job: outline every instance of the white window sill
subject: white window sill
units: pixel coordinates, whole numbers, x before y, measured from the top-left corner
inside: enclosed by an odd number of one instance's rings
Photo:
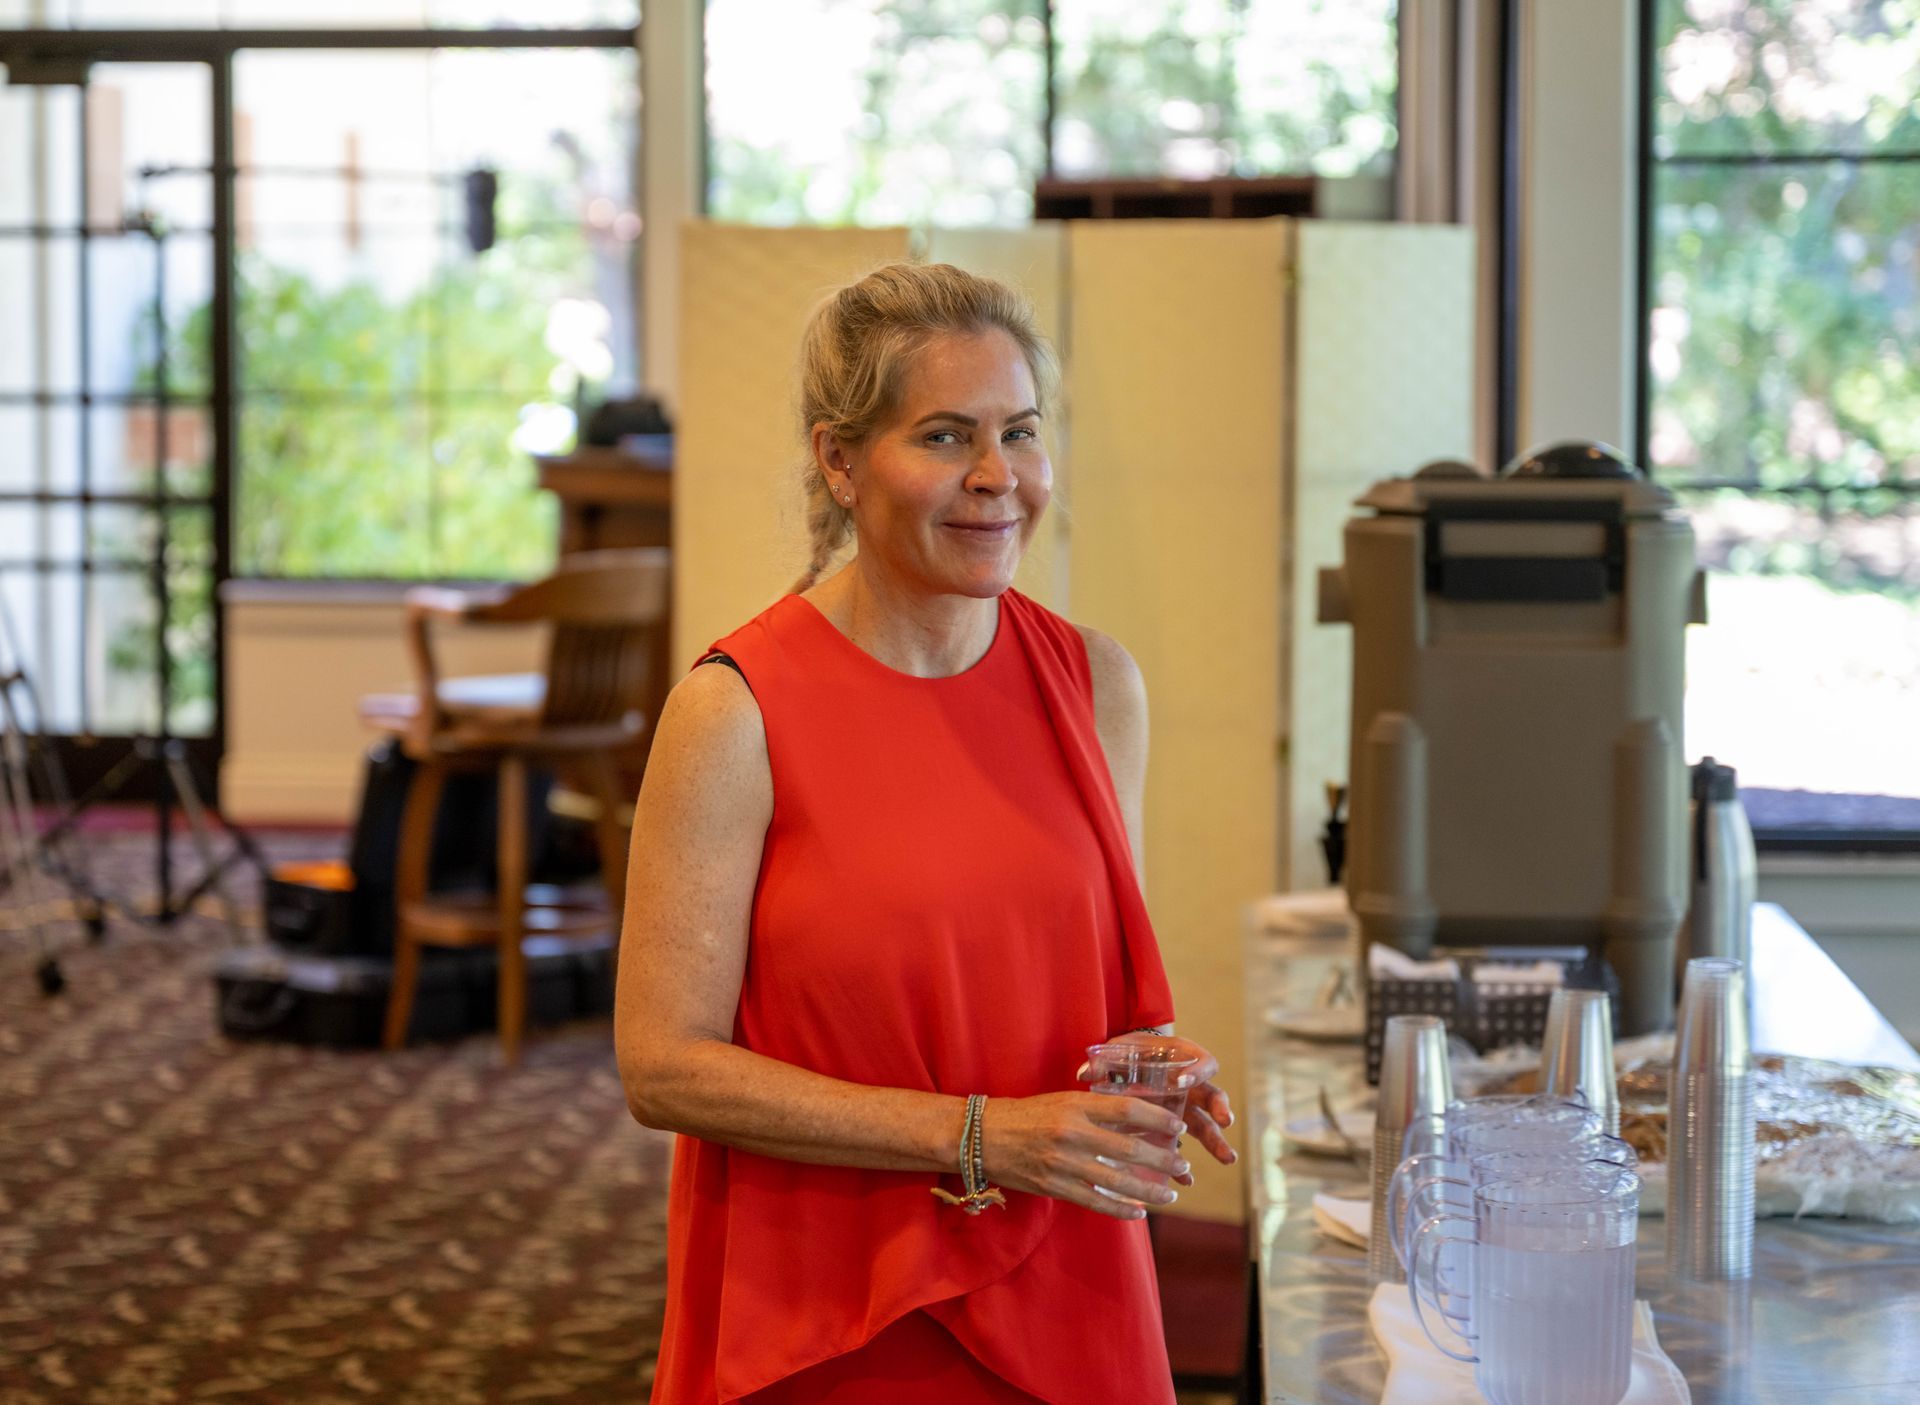
[[[1757,871],[1763,881],[1769,878],[1920,879],[1920,853],[1845,854],[1773,852],[1760,854]]]

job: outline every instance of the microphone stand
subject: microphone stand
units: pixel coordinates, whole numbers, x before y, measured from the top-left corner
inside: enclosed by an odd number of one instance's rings
[[[147,236],[154,252],[155,272],[152,309],[156,340],[153,401],[155,414],[155,491],[144,504],[154,510],[155,529],[146,569],[155,612],[153,631],[157,725],[153,735],[135,738],[132,749],[71,805],[38,840],[43,867],[96,909],[109,906],[146,925],[171,926],[210,891],[217,892],[230,930],[241,931],[239,914],[221,883],[228,871],[243,860],[266,878],[269,866],[252,837],[209,802],[181,739],[174,734],[171,721],[174,671],[169,628],[173,598],[169,569],[172,541],[168,512],[175,500],[167,484],[169,418],[172,405],[167,342],[165,260],[167,229],[164,221],[148,212],[130,217],[129,228]],[[156,897],[146,905],[109,892],[89,875],[61,858],[61,841],[74,831],[89,808],[123,792],[144,775],[153,781]],[[201,873],[177,893],[171,842],[176,808],[184,817],[201,865]],[[222,857],[214,853],[210,823],[223,831],[234,846]]]

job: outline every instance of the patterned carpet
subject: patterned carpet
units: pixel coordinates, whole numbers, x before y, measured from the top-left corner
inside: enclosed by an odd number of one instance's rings
[[[161,932],[117,920],[98,947],[63,926],[55,935],[69,989],[54,1000],[40,995],[31,943],[19,930],[0,931],[0,1405],[134,1405],[235,1400],[323,1405],[481,1405],[485,1402],[600,1402],[644,1400],[657,1344],[664,1285],[664,1191],[670,1138],[638,1127],[627,1114],[602,1019],[534,1033],[516,1070],[501,1069],[491,1035],[388,1055],[230,1041],[216,1031],[209,963],[230,937],[221,922],[199,915]],[[98,841],[102,867],[136,873],[150,863],[150,840],[126,834]],[[274,836],[268,848],[288,858],[338,852],[340,840]]]

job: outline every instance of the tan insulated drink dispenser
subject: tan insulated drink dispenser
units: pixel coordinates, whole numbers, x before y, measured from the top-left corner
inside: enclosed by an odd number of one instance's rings
[[[1371,487],[1344,530],[1345,565],[1320,572],[1320,620],[1354,626],[1347,892],[1364,938],[1424,958],[1436,947],[1579,945],[1600,950],[1619,976],[1622,1033],[1642,1033],[1672,1025],[1675,937],[1686,910],[1686,771],[1681,739],[1685,625],[1704,621],[1704,581],[1696,566],[1692,530],[1670,496],[1604,445],[1558,444],[1491,478],[1464,464],[1442,463]]]

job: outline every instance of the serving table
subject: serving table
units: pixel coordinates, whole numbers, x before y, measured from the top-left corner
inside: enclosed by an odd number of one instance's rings
[[[1250,1368],[1261,1374],[1252,1397],[1281,1405],[1373,1405],[1385,1386],[1386,1362],[1367,1329],[1368,1280],[1364,1253],[1315,1233],[1310,1212],[1314,1193],[1365,1181],[1365,1171],[1346,1162],[1288,1151],[1281,1131],[1290,1120],[1317,1116],[1323,1087],[1336,1107],[1351,1107],[1367,1094],[1359,1045],[1311,1042],[1279,1034],[1266,1016],[1271,1009],[1308,1007],[1336,964],[1353,960],[1354,945],[1338,918],[1339,897],[1332,892],[1265,901],[1250,912],[1245,935],[1248,1188],[1254,1257]],[[1664,1270],[1664,1217],[1642,1217],[1638,1245],[1637,1295],[1652,1302],[1661,1344],[1688,1380],[1695,1405],[1816,1405],[1920,1401],[1920,1230],[1848,1220],[1775,1218],[1756,1222],[1753,1279],[1739,1286],[1670,1284]],[[1756,905],[1753,936],[1756,1050],[1920,1070],[1920,1057],[1808,935],[1776,905]]]

